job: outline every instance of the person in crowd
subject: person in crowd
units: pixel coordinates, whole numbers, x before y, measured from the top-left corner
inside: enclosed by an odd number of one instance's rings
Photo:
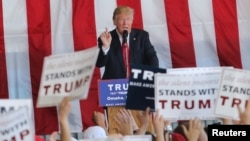
[[[162,115],[159,114],[159,110],[156,110],[156,112],[153,116],[153,120],[154,132],[150,133],[146,130],[152,113],[148,107],[146,110],[138,114],[140,126],[136,125],[135,121],[130,111],[126,109],[120,109],[116,116],[115,121],[118,122],[117,127],[120,133],[121,134],[108,134],[104,129],[108,129],[105,124],[105,118],[103,113],[93,112],[93,120],[96,125],[88,128],[83,133],[85,137],[89,139],[98,138],[108,138],[106,137],[121,138],[127,135],[140,135],[151,134],[153,141],[208,141],[207,135],[204,130],[202,122],[197,118],[192,119],[187,122],[180,123],[172,132],[166,131],[165,128],[168,125],[170,125],[170,121],[164,120]],[[61,103],[59,107],[59,113],[60,135],[61,141],[72,141],[77,139],[72,138],[68,123],[68,118],[71,107],[71,103],[69,98],[65,97]],[[241,124],[250,125],[250,98],[244,111],[238,107],[240,120],[236,122],[231,122],[234,124]],[[49,141],[56,141],[57,132],[53,132],[50,137]],[[42,139],[37,137],[37,141]],[[232,124],[227,122],[226,124]]]
[[[71,141],[72,139],[70,130],[69,126],[68,117],[72,106],[69,97],[64,97],[64,98],[60,104],[59,109],[59,122],[61,130],[61,141]]]
[[[69,127],[68,118],[72,105],[71,107],[71,102],[69,98],[67,97],[65,97],[60,104],[59,109],[59,122],[61,129],[61,141],[72,141],[76,139],[72,138],[71,133]],[[107,137],[105,130],[102,127],[98,126],[88,127],[83,133],[83,136],[87,139],[102,138],[103,136],[103,138]]]
[[[138,122],[138,126],[130,110],[123,108],[119,110],[114,118],[115,122],[117,123],[117,127],[116,128],[118,132],[124,136],[131,135],[151,135],[152,139],[152,141],[156,140],[155,139],[154,133],[147,131],[149,125],[152,117],[152,112],[150,112],[150,108],[148,106],[145,111],[138,111],[136,115]]]
[[[149,132],[147,130],[149,125],[152,118],[152,112],[150,111],[150,107],[148,107],[144,110],[146,111],[139,111],[137,114],[137,118],[139,121],[139,125],[140,123],[138,130],[137,128],[134,132],[135,135],[142,135],[149,134]]]
[[[168,132],[167,134],[164,130],[164,127],[168,125],[171,122],[167,121],[164,121],[162,116],[160,116],[158,111],[157,111],[155,116],[153,119],[153,123],[155,131],[156,132],[151,132],[147,131],[148,126],[150,122],[150,120],[152,116],[152,112],[150,112],[150,108],[149,107],[144,111],[140,111],[138,114],[138,118],[140,125],[137,127],[140,127],[136,130],[134,130],[133,125],[134,127],[133,117],[130,112],[130,110],[124,109],[120,109],[120,111],[119,111],[114,119],[117,123],[117,128],[118,132],[125,136],[128,135],[151,135],[152,137],[152,141],[169,141],[169,139]],[[181,134],[177,133],[173,133],[172,132],[171,137],[173,137],[173,141],[185,141],[185,139]]]
[[[109,134],[108,131],[107,125],[106,124],[105,115],[102,113],[97,111],[93,111],[92,118],[93,123],[96,125],[102,127],[105,131],[107,136]]]
[[[84,129],[83,136],[83,138],[86,139],[91,139],[102,138],[106,138],[107,136],[106,132],[103,127],[96,125],[97,126],[92,126],[88,127],[85,131]]]
[[[238,106],[239,118],[240,119],[237,123],[237,124],[246,125],[250,125],[250,98],[249,98],[246,105],[245,110],[241,110],[243,109]]]
[[[105,67],[102,79],[117,79],[129,77],[125,74],[127,74],[126,67],[124,63],[123,57],[122,46],[124,42],[128,45],[129,51],[129,55],[128,59],[130,64],[135,64],[155,66],[158,67],[159,63],[156,51],[154,47],[151,43],[149,38],[149,34],[146,30],[132,28],[134,17],[134,11],[131,7],[125,6],[119,6],[114,10],[113,15],[113,24],[117,27],[111,31],[106,28],[104,32],[101,33],[98,39],[98,45],[100,50],[96,64],[97,67]],[[127,37],[123,36],[126,30],[128,33]]]
[[[170,122],[163,119],[163,116],[159,114],[159,110],[156,110],[156,112],[153,119],[153,123],[155,131],[156,137],[156,141],[165,141],[165,137],[167,139],[169,138],[168,134],[164,134],[164,127],[166,127],[169,123],[170,125]]]
[[[117,125],[116,129],[118,132],[119,133],[123,135],[133,135],[135,131],[139,129],[137,124],[136,123],[134,118],[130,110],[124,109],[126,108],[121,108],[116,114],[114,118],[114,120],[117,124],[115,125]]]
[[[184,136],[187,141],[208,141],[208,137],[203,125],[200,119],[196,118],[192,119],[191,119],[187,121],[179,123],[179,124],[174,130],[175,133],[178,133]]]
[[[71,136],[71,133],[69,127],[68,117],[72,106],[71,107],[71,102],[69,98],[70,97],[64,97],[64,98],[60,104],[59,109],[59,115],[60,132],[60,136],[61,140],[59,141],[75,141],[76,139]],[[107,134],[104,128],[106,128],[104,124],[105,123],[103,115],[100,113],[94,112],[96,113],[92,115],[95,115],[94,122],[99,125],[89,126],[83,133],[83,138],[86,139],[106,138],[108,137],[111,138],[121,138],[122,136],[123,135],[115,134]],[[56,138],[57,132],[54,132],[54,135],[50,137],[49,141],[56,141]]]
[[[108,131],[108,128],[106,124],[105,115],[103,113],[96,111],[94,111],[92,115],[92,121],[93,121],[95,125],[93,126],[98,126],[103,128],[106,134],[106,136],[108,136],[110,138],[121,138],[123,137],[122,134],[119,133],[115,134],[114,133],[110,134]]]
[[[169,131],[165,128],[170,125],[170,121],[166,120],[164,120],[162,115],[159,114],[159,110],[156,110],[156,113],[154,114],[153,123],[155,131],[155,141],[186,141],[186,140],[183,135],[180,134],[175,132]]]

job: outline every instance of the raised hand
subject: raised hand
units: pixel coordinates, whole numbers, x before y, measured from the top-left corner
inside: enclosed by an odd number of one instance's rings
[[[116,115],[114,118],[114,119],[117,124],[117,128],[118,132],[122,134],[123,135],[133,135],[133,118],[132,114],[128,114],[130,113],[125,109],[121,109]]]
[[[239,116],[240,118],[239,124],[246,125],[250,125],[250,97],[247,102],[247,104],[244,112],[238,105]]]
[[[187,137],[188,141],[197,141],[199,137],[201,132],[203,131],[203,127],[201,121],[197,118],[193,119],[190,119],[188,125],[188,127],[187,127],[184,125],[182,125],[183,130],[186,137]]]
[[[59,109],[59,121],[61,129],[61,141],[67,141],[71,140],[71,136],[69,127],[68,118],[72,105],[71,106],[71,102],[69,98],[70,97],[64,97],[64,98],[60,104]]]
[[[152,113],[150,111],[150,107],[148,107],[144,110],[146,111],[139,111],[137,115],[138,119],[140,123],[140,127],[139,128],[136,132],[135,134],[140,135],[144,135],[146,132],[149,124],[150,122],[151,117],[152,119]]]
[[[105,31],[101,33],[100,38],[103,44],[103,47],[107,49],[109,48],[111,43],[112,37],[107,28],[105,28]]]

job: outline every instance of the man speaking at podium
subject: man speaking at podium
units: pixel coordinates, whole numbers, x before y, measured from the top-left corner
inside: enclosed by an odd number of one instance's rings
[[[158,58],[156,52],[149,39],[149,34],[145,31],[140,29],[136,29],[132,28],[133,21],[134,15],[134,10],[127,6],[120,6],[115,9],[113,13],[113,23],[116,27],[115,29],[109,32],[107,29],[102,33],[98,39],[98,45],[100,48],[100,50],[96,65],[98,67],[106,67],[103,74],[102,79],[117,79],[128,78],[129,72],[130,71],[129,64],[134,64],[147,65],[152,66],[159,67],[159,63]]]
[[[159,67],[159,61],[156,52],[149,39],[149,35],[146,31],[139,29],[132,29],[133,20],[134,16],[134,10],[127,6],[120,6],[115,9],[113,13],[113,23],[116,27],[114,30],[110,31],[106,28],[106,30],[102,33],[98,39],[98,45],[100,49],[96,65],[98,67],[105,67],[104,72],[101,79],[120,79],[129,78],[130,72],[130,64],[148,65],[151,66]],[[118,111],[125,107],[117,107],[107,107],[108,113],[109,133],[118,133],[117,128],[116,130],[117,125],[114,121],[114,117]],[[136,111],[131,111],[135,119]]]

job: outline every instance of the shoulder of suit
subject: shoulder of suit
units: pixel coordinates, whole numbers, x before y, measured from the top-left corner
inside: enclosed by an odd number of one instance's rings
[[[116,29],[114,29],[110,31],[111,34],[114,33],[112,34],[116,33]]]
[[[148,32],[142,29],[134,28],[132,28],[132,32],[139,33],[144,33],[142,34],[148,33]]]

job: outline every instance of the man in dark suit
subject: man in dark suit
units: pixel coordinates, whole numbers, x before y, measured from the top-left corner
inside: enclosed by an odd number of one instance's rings
[[[157,67],[159,66],[159,62],[157,57],[156,52],[149,39],[149,35],[147,31],[136,29],[132,29],[132,25],[133,21],[134,11],[132,8],[125,6],[120,6],[115,9],[113,13],[113,23],[116,27],[115,29],[109,32],[107,28],[100,36],[98,39],[98,45],[100,49],[99,56],[98,55],[96,66],[99,67],[104,67],[104,71],[102,79],[121,79],[129,77],[129,67],[123,57],[125,56],[129,62],[128,64],[135,64],[155,66]],[[117,124],[114,120],[114,116],[124,107],[118,107],[114,106],[112,107],[107,107],[109,130],[108,128],[109,133],[121,133],[121,131],[117,131]],[[122,53],[126,52],[123,44],[128,45],[126,48],[129,49],[129,53],[125,53],[130,57],[128,57]],[[123,31],[127,31],[127,37],[123,36],[125,32]],[[133,115],[134,116],[136,115],[136,111]],[[137,130],[136,128],[132,130]]]
[[[129,56],[130,64],[135,64],[155,66],[158,67],[159,65],[159,61],[156,52],[149,39],[149,33],[145,31],[140,29],[136,29],[132,28],[133,18],[134,14],[134,10],[127,6],[120,6],[115,9],[113,15],[113,23],[116,27],[115,29],[109,32],[107,29],[102,33],[98,39],[98,45],[100,48],[100,50],[96,65],[98,67],[104,67],[104,73],[101,79],[117,79],[126,78],[126,69],[123,61],[122,44],[123,39],[122,35],[125,29],[128,31],[128,36],[126,40],[128,44],[129,48]]]

